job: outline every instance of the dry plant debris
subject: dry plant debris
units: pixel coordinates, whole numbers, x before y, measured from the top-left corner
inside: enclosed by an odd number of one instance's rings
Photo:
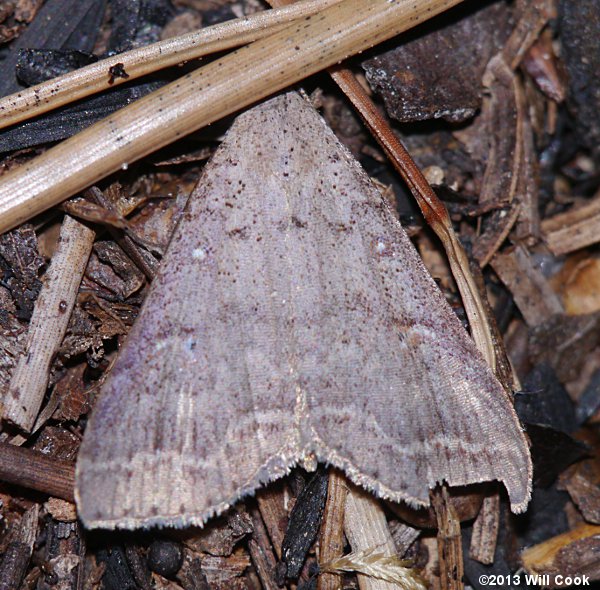
[[[42,156],[48,164],[39,182],[54,195],[40,208],[28,200],[38,189],[32,182],[17,194],[21,204],[0,222],[6,231],[0,238],[0,380],[3,423],[0,446],[0,588],[31,589],[185,590],[282,588],[330,590],[412,588],[459,588],[464,584],[483,590],[482,576],[512,576],[513,586],[525,586],[525,575],[537,575],[550,586],[563,587],[565,578],[599,580],[600,465],[598,461],[600,412],[600,236],[599,62],[600,12],[599,0],[469,0],[406,33],[345,62],[404,145],[449,212],[449,223],[470,256],[481,302],[476,306],[497,376],[514,395],[516,408],[532,446],[534,481],[532,498],[525,515],[511,515],[506,494],[495,485],[435,491],[434,511],[416,511],[377,500],[350,485],[340,472],[333,471],[317,486],[329,496],[310,494],[311,476],[299,469],[241,502],[204,528],[168,529],[106,534],[86,531],[76,519],[72,502],[75,459],[95,400],[137,315],[207,157],[215,151],[231,122],[229,118],[192,133],[189,124],[172,145],[150,138],[134,157],[114,158],[92,178],[73,168],[74,185],[53,190],[54,180],[65,175],[53,162],[52,142],[71,136],[73,161],[81,148],[91,155],[99,140],[90,131],[85,149],[78,146],[76,133],[140,97],[191,72],[198,63],[152,65],[153,41],[183,47],[166,36],[200,25],[219,51],[274,33],[269,5],[259,0],[10,0],[0,4],[0,96],[0,106],[36,93],[25,88],[66,72],[86,80],[80,65],[100,72],[94,98],[72,92],[56,111],[25,121],[31,102],[0,133],[0,185]],[[444,253],[377,140],[373,139],[319,66],[296,73],[281,86],[297,83],[311,96],[337,134],[372,177],[390,189],[386,193],[452,307],[468,327],[458,287]],[[14,385],[27,390],[24,414],[15,403]],[[240,25],[222,22],[241,18],[248,35],[234,40],[226,32],[240,33]],[[246,105],[277,90],[269,85],[247,99]],[[30,373],[20,368],[30,354],[40,368]],[[64,236],[76,236],[75,252],[64,252]],[[289,10],[324,10],[317,0]],[[62,267],[74,287],[52,277]],[[202,52],[183,57],[195,61]]]

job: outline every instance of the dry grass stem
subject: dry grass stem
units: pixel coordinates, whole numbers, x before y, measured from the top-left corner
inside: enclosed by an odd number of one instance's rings
[[[284,9],[260,12],[247,17],[235,19],[109,57],[43,83],[28,88],[0,99],[0,129],[13,125],[75,101],[159,70],[214,53],[238,47],[274,33],[298,18],[306,18],[341,0],[306,0]],[[126,72],[127,77],[110,77],[111,68],[118,65]]]
[[[11,378],[8,394],[4,399],[3,418],[16,425],[23,430],[30,431],[38,414],[46,392],[51,364],[54,357],[63,340],[95,237],[95,232],[71,217],[65,216],[60,235],[58,247],[53,256],[51,264],[45,276],[43,287],[37,299],[29,327],[28,340],[25,353],[19,360]]]
[[[391,3],[387,0],[345,0],[320,12],[317,16],[293,23],[277,33],[240,49],[193,72],[134,103],[49,150],[37,158],[5,175],[0,182],[0,232],[10,229],[136,160],[204,126],[359,52],[384,41],[414,26],[459,3],[462,0],[423,0],[419,3],[404,0]]]

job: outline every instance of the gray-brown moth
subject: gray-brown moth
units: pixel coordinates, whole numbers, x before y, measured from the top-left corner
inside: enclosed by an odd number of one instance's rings
[[[514,512],[524,510],[530,495],[531,465],[527,442],[508,396],[493,375],[425,269],[409,239],[370,180],[312,107],[295,93],[277,97],[239,116],[204,172],[176,232],[144,306],[101,393],[85,433],[77,465],[77,501],[81,517],[88,527],[129,528],[163,525],[201,524],[259,487],[284,475],[295,465],[320,461],[340,467],[352,481],[382,497],[416,506],[429,505],[429,490],[442,480],[453,486],[498,479],[506,486]]]

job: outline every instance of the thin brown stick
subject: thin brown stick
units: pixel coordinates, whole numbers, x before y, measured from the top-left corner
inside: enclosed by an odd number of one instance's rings
[[[492,258],[499,250],[502,244],[504,243],[520,215],[521,205],[518,201],[514,201],[506,208],[501,210],[497,210],[492,213],[486,223],[489,226],[489,230],[485,230],[477,239],[473,244],[472,255],[482,269],[490,262]]]
[[[442,590],[464,590],[463,577],[464,572],[461,537],[460,521],[450,499],[447,486],[443,485],[431,491],[431,500],[436,516],[438,528],[437,543],[441,586]]]
[[[343,534],[345,506],[347,491],[344,475],[337,470],[331,468],[329,472],[328,493],[319,538],[320,553],[319,558],[320,562],[327,562],[343,554],[344,544],[344,534]],[[329,573],[323,573],[318,577],[317,590],[342,590],[342,576]]]
[[[103,178],[112,172],[206,125],[365,49],[382,42],[444,11],[463,0],[395,0],[343,0],[312,17],[297,21],[275,34],[246,46],[191,73],[132,104],[60,144],[28,163],[4,175],[0,182],[0,232],[8,230]]]
[[[283,483],[280,481],[258,491],[256,497],[259,510],[264,524],[267,530],[277,558],[280,560],[282,556],[282,545],[289,515],[285,505]]]
[[[134,263],[144,274],[150,280],[154,279],[158,265],[158,260],[153,257],[151,253],[141,248],[129,235],[125,234],[114,227],[108,226],[108,230],[112,237],[131,259]],[[99,205],[111,213],[116,214],[116,210],[109,199],[96,187],[92,187],[86,191],[85,195]]]
[[[557,257],[591,245],[600,241],[600,192],[597,192],[592,199],[585,200],[566,211],[545,219],[541,225],[544,240],[552,253]]]
[[[23,487],[39,491],[74,503],[74,463],[58,460],[39,452],[5,443],[0,443],[0,480]]]
[[[276,559],[274,555],[266,528],[258,509],[255,508],[250,512],[254,529],[253,535],[248,544],[250,555],[264,590],[280,590],[275,580]]]
[[[69,216],[65,216],[59,239],[59,243],[49,268],[44,278],[44,284],[37,299],[29,327],[28,338],[25,353],[20,357],[13,373],[7,394],[4,399],[3,418],[24,430],[30,431],[42,404],[46,391],[52,360],[64,338],[82,277],[85,270],[95,236],[94,231]]]
[[[528,326],[535,326],[541,324],[554,315],[559,315],[563,313],[564,309],[560,299],[544,275],[534,263],[527,249],[519,244],[495,255],[491,262],[491,266],[502,281],[509,289],[513,298]]]
[[[10,126],[75,101],[159,70],[214,53],[238,47],[274,33],[297,19],[309,16],[341,0],[307,0],[281,10],[260,12],[250,16],[232,20],[106,58],[43,83],[28,88],[0,99],[0,129]],[[126,72],[127,77],[111,77],[110,72],[116,65]]]

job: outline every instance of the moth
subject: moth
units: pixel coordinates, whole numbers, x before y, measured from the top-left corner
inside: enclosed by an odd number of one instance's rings
[[[87,427],[76,468],[76,497],[81,518],[87,527],[120,528],[200,525],[299,464],[310,467],[318,461],[341,468],[350,480],[383,498],[417,507],[429,505],[429,490],[442,481],[453,487],[494,480],[504,483],[514,512],[525,510],[530,494],[532,468],[527,442],[510,400],[429,275],[406,234],[373,183],[310,104],[293,92],[268,101],[239,116],[203,173],[177,229],[142,310],[102,390]]]

